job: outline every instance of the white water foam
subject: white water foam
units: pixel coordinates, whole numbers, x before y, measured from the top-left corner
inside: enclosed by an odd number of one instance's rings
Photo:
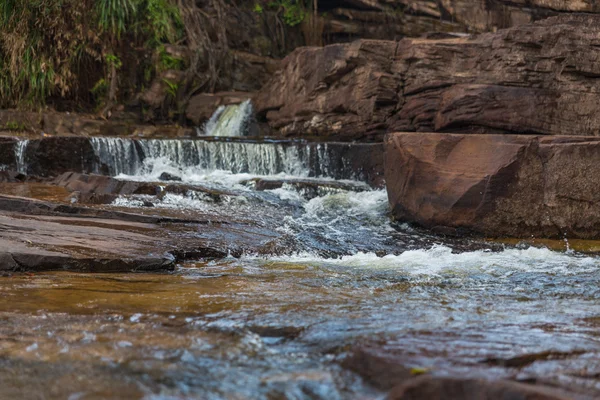
[[[253,113],[253,108],[250,100],[247,100],[238,105],[220,106],[211,117],[204,127],[203,132],[205,136],[227,137],[238,136],[245,136],[247,129],[247,125]]]
[[[263,176],[283,174],[291,176],[305,177],[309,175],[310,155],[306,148],[284,144],[270,143],[225,142],[184,139],[170,140],[151,139],[135,141],[130,139],[114,138],[92,138],[90,141],[101,163],[108,167],[110,175],[131,178],[138,175],[138,180],[156,179],[163,172],[168,172],[183,178],[187,175],[192,175],[190,181],[199,179],[193,175],[203,176],[213,171],[227,171],[233,174],[249,174],[255,176]]]
[[[185,167],[179,166],[169,158],[165,157],[158,157],[145,159],[137,173],[131,175],[123,173],[116,175],[117,179],[145,182],[152,181],[159,181],[160,176],[165,173],[179,177],[183,183],[192,184],[199,184],[212,183],[227,187],[235,187],[239,189],[245,188],[241,183],[256,178],[274,178],[285,179],[296,178],[299,176],[304,177],[309,173],[299,168],[291,168],[292,173],[281,172],[270,174],[265,174],[246,172],[238,172],[236,173],[226,169],[219,169],[203,168],[199,166],[191,166]],[[297,174],[294,174],[294,169]]]
[[[326,265],[351,268],[395,270],[411,275],[423,275],[438,276],[444,274],[452,274],[463,275],[481,272],[501,276],[508,276],[516,272],[533,272],[549,274],[571,275],[594,272],[600,270],[600,257],[586,256],[557,252],[544,248],[531,247],[527,249],[508,249],[497,252],[486,250],[482,250],[458,253],[453,253],[451,248],[441,245],[436,245],[428,249],[410,250],[398,255],[390,255],[379,257],[373,253],[362,253],[330,259],[321,257],[308,253],[297,254],[292,256],[273,257],[247,256],[246,260],[306,264],[319,266]]]
[[[314,198],[307,202],[304,206],[306,213],[306,217],[313,219],[321,219],[328,216],[333,217],[339,217],[339,216],[371,220],[376,223],[384,222],[383,219],[387,220],[388,198],[386,190],[375,190],[371,191],[357,192],[351,191],[336,193]]]

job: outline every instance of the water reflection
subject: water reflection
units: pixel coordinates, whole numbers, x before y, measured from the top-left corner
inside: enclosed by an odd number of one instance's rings
[[[34,397],[46,392],[57,398],[90,398],[99,397],[144,398],[252,399],[297,398],[377,398],[381,394],[338,364],[357,343],[376,345],[414,367],[431,368],[433,373],[516,378],[541,377],[592,391],[598,383],[593,374],[600,372],[600,345],[598,341],[600,278],[598,258],[555,253],[545,250],[507,250],[498,254],[479,251],[456,254],[441,248],[381,259],[366,255],[335,260],[325,260],[289,257],[269,261],[254,257],[183,265],[173,274],[96,275],[57,273],[0,278],[0,354],[0,398],[20,392]],[[549,351],[566,355],[560,358],[539,360],[513,369],[490,361]]]

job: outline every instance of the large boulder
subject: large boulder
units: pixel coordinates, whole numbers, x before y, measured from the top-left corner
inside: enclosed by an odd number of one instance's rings
[[[360,139],[380,139],[380,133],[386,130],[385,121],[394,113],[394,109],[398,103],[398,89],[401,84],[400,76],[392,72],[393,62],[392,58],[397,48],[397,42],[379,41],[358,41],[348,45],[333,45],[322,48],[302,48],[295,51],[283,61],[283,67],[260,92],[255,102],[257,113],[266,119],[270,126],[286,136],[325,136],[343,140]]]
[[[443,232],[454,233],[468,231],[495,237],[547,237],[600,238],[600,167],[600,138],[569,136],[499,135],[420,133],[393,133],[388,136],[385,145],[385,176],[393,217],[398,220],[411,222]]]
[[[260,118],[284,135],[293,136],[307,135],[331,137],[342,140],[382,140],[384,133],[396,131],[421,131],[523,133],[535,134],[596,135],[600,133],[600,115],[596,110],[600,95],[600,15],[573,14],[565,15],[480,36],[436,39],[404,39],[398,42],[362,40],[350,44],[298,49],[283,61],[281,70],[263,87],[254,104]]]

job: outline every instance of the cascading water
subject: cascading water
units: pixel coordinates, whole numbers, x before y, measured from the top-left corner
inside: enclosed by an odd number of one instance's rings
[[[91,138],[90,142],[100,162],[95,172],[100,173],[105,165],[111,176],[126,175],[130,176],[139,175],[157,178],[163,171],[180,175],[193,175],[215,171],[227,171],[233,174],[248,174],[262,176],[283,174],[288,176],[305,177],[328,177],[340,179],[360,179],[349,166],[350,160],[340,155],[340,148],[345,148],[348,144],[339,144],[337,148],[332,145],[323,144],[236,142],[212,140],[172,139],[135,139],[113,138]],[[330,160],[333,156],[340,159],[335,166]]]
[[[17,165],[17,172],[27,174],[27,166],[25,158],[26,154],[26,150],[30,140],[24,139],[26,140],[21,140],[16,143],[15,153],[15,157]]]
[[[206,124],[201,134],[205,136],[227,137],[236,136],[248,136],[251,130],[252,124],[253,109],[251,100],[247,100],[237,105],[220,106],[214,113]]]
[[[111,175],[128,175],[161,173],[155,169],[159,164],[166,167],[185,169],[194,168],[198,171],[211,171],[220,170],[229,171],[234,174],[247,173],[258,175],[273,175],[281,173],[298,176],[309,176],[309,156],[303,148],[282,144],[264,143],[228,142],[179,139],[175,140],[136,140],[116,138],[92,138],[91,142],[95,152],[101,163],[107,166]]]

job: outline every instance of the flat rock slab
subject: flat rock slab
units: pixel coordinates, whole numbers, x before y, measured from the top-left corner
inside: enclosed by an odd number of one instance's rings
[[[0,213],[0,270],[30,270],[71,269],[100,272],[131,270],[156,270],[172,268],[176,257],[168,253],[174,248],[170,245],[159,241],[149,233],[155,233],[161,228],[157,225],[122,221],[68,217],[30,216],[6,213]]]
[[[600,142],[600,138],[565,136],[494,135],[420,133],[394,133],[387,136],[385,147],[385,174],[392,213],[395,219],[412,222],[447,233],[457,233],[468,231],[495,237],[535,237],[596,239],[600,237]]]
[[[100,272],[169,270],[174,268],[176,262],[191,259],[222,258],[230,255],[239,256],[245,253],[260,253],[277,251],[279,234],[270,229],[233,220],[227,221],[197,218],[180,219],[167,216],[141,214],[70,205],[15,196],[0,195],[0,271],[17,271],[68,270]]]

